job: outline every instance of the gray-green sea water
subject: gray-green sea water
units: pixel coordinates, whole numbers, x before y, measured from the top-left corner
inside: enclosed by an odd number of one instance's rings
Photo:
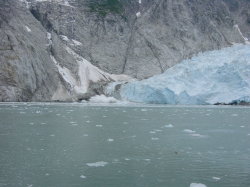
[[[250,107],[204,107],[193,107],[139,106],[89,106],[85,104],[42,104],[36,103],[32,104],[2,103],[0,107],[0,187],[129,187],[189,187],[191,183],[201,183],[209,187],[250,187]]]

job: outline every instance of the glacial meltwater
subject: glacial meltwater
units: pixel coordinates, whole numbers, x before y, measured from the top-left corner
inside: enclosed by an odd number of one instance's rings
[[[106,106],[96,106],[85,104],[54,104],[2,103],[0,107],[0,187],[17,187],[191,187],[199,186],[216,187],[250,187],[250,107],[217,106],[204,106],[198,107],[134,105],[120,106],[116,105]]]

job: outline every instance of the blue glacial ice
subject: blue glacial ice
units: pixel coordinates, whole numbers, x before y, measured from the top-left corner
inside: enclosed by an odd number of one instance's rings
[[[250,45],[234,45],[234,46],[215,51],[211,51],[199,54],[191,59],[185,60],[171,68],[162,74],[151,77],[151,78],[140,81],[136,81],[123,85],[121,88],[120,94],[123,99],[135,102],[149,103],[154,104],[173,104],[198,105],[205,104],[228,103],[243,101],[250,102]]]

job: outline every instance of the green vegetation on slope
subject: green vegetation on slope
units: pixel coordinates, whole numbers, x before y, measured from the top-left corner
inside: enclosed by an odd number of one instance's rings
[[[89,7],[91,12],[94,12],[98,14],[103,17],[110,13],[117,14],[121,15],[123,11],[123,5],[120,1],[120,0],[90,0],[88,1],[88,5]]]

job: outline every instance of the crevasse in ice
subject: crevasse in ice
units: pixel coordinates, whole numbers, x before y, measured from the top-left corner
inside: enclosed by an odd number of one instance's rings
[[[135,102],[166,104],[199,104],[232,103],[232,102],[243,101],[250,102],[250,45],[235,45],[233,46],[219,50],[202,53],[190,59],[184,61],[167,70],[165,73],[140,81],[136,81],[126,84],[121,87],[121,97],[124,99]]]

